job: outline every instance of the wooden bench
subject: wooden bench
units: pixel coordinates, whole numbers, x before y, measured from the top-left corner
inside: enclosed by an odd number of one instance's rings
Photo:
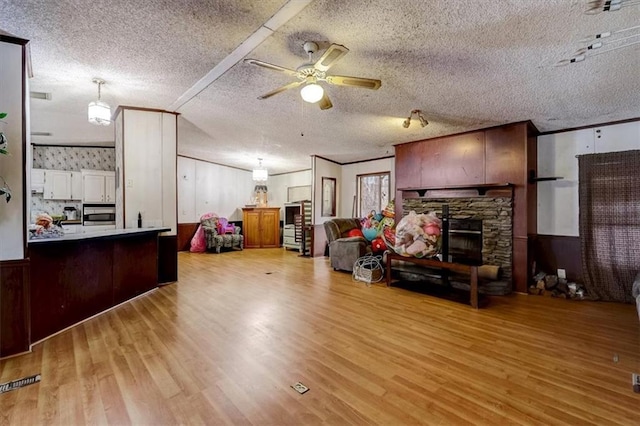
[[[392,261],[395,260],[407,262],[431,268],[436,268],[470,275],[470,304],[474,309],[478,309],[478,267],[456,263],[446,262],[431,258],[422,258],[406,257],[395,254],[387,253],[386,270],[386,285],[391,286],[391,279]]]

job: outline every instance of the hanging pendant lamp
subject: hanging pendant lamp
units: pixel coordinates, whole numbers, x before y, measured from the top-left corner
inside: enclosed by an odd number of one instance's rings
[[[98,97],[97,101],[90,102],[88,106],[88,121],[93,124],[107,126],[111,124],[111,110],[109,105],[101,100],[101,85],[105,83],[105,81],[98,78],[91,80],[98,85]]]

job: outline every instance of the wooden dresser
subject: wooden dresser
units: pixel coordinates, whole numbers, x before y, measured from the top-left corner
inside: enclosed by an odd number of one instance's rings
[[[243,224],[244,248],[275,248],[280,247],[280,207],[271,207],[259,208],[243,208]]]

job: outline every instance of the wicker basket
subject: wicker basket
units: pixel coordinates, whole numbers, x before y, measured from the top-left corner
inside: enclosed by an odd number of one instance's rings
[[[381,281],[384,276],[384,269],[382,265],[382,256],[375,256],[371,254],[366,255],[358,258],[354,264],[353,273],[353,279],[371,284],[372,283]]]

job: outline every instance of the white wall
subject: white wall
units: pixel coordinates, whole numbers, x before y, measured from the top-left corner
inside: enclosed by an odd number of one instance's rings
[[[579,236],[578,161],[575,155],[621,151],[640,149],[640,121],[538,136],[538,177],[554,176],[563,177],[562,180],[537,182],[537,198],[538,202],[537,215],[537,234],[568,236]]]
[[[341,171],[342,181],[338,213],[338,217],[352,217],[354,199],[357,189],[357,175],[368,174],[382,172],[390,172],[390,199],[393,199],[395,192],[395,157],[350,164],[342,166],[342,173]]]
[[[0,129],[5,135],[8,141],[7,149],[11,155],[0,155],[0,174],[8,184],[12,191],[11,201],[7,204],[4,197],[0,198],[0,260],[15,260],[24,258],[25,231],[23,225],[23,220],[26,213],[24,209],[23,186],[23,175],[26,166],[23,162],[23,134],[22,130],[23,110],[22,96],[23,90],[23,81],[28,88],[28,84],[23,75],[23,46],[0,41],[0,111],[8,114],[0,125]]]
[[[195,159],[178,156],[178,223],[196,223],[204,213],[212,212],[231,221],[242,221],[242,208],[247,204],[251,204],[255,186],[251,172]],[[267,183],[268,191],[268,206],[281,208],[281,220],[284,213],[284,205],[287,201],[287,189],[291,186],[298,186],[311,185],[311,169],[297,172],[269,176]]]
[[[341,197],[340,197],[342,185],[342,166],[338,164],[325,160],[319,157],[314,156],[312,172],[313,176],[312,196],[313,207],[312,224],[317,225],[324,223],[327,220],[332,219],[332,217],[322,217],[322,177],[330,177],[336,179],[336,217],[339,217],[339,213],[341,208]]]
[[[284,204],[287,203],[288,191],[288,187],[307,186],[312,186],[312,173],[311,168],[307,170],[270,176],[269,175],[268,186],[268,200],[269,206],[276,207],[280,207],[281,220],[284,220]]]
[[[252,179],[251,172],[198,160],[179,156],[178,161],[178,223],[197,223],[204,213],[212,212],[231,221],[242,221],[242,208],[246,204],[250,204],[254,186]]]

